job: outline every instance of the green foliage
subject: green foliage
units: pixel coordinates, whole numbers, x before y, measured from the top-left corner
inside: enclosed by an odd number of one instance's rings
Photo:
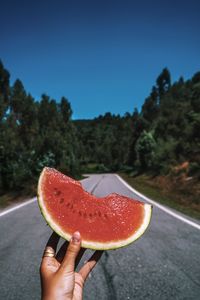
[[[48,151],[48,152],[41,156],[42,157],[37,158],[36,162],[35,171],[38,173],[40,173],[45,166],[48,167],[55,167],[56,165],[55,155],[50,151]],[[33,157],[35,153],[33,151]]]
[[[10,90],[9,81],[10,75],[8,71],[4,68],[3,64],[0,59],[0,123],[4,117],[8,109],[9,101],[9,96]]]
[[[157,116],[159,112],[159,98],[158,89],[154,86],[152,89],[152,91],[149,97],[147,98],[146,99],[142,107],[142,114],[144,118],[145,119],[149,122],[150,122],[154,121]]]
[[[156,174],[168,174],[172,167],[184,161],[195,162],[200,162],[200,156],[199,152],[200,146],[200,81],[199,72],[194,75],[192,79],[185,82],[182,77],[176,82],[172,84],[169,70],[165,68],[158,77],[155,85],[143,105],[140,113],[135,109],[132,115],[127,113],[122,117],[113,115],[108,113],[93,120],[81,120],[73,122],[77,129],[79,144],[79,158],[82,164],[92,163],[103,164],[111,171],[115,171],[121,169],[126,165],[131,166],[134,170],[145,171],[150,171]]]
[[[152,164],[152,171],[156,174],[168,174],[171,168],[171,166],[176,165],[177,161],[176,162],[176,157],[175,150],[177,146],[177,141],[172,138],[170,138],[166,141],[162,139],[158,139],[154,153],[154,158]]]
[[[136,171],[143,172],[151,171],[155,174],[168,174],[173,167],[185,161],[190,162],[189,175],[199,176],[200,154],[200,72],[195,73],[191,80],[184,81],[182,77],[176,82],[172,84],[169,70],[165,67],[158,77],[149,95],[145,100],[140,113],[136,108],[132,114],[126,112],[124,116],[114,115],[108,112],[92,120],[81,120],[71,121],[72,109],[68,99],[63,96],[59,102],[44,94],[42,95],[40,101],[36,101],[25,89],[22,83],[18,78],[11,87],[9,80],[9,73],[0,61],[0,194],[13,190],[23,189],[24,183],[35,181],[44,166],[54,167],[71,176],[78,176],[80,171],[88,170],[99,172],[115,172],[123,169],[135,174]]]
[[[171,85],[171,76],[169,70],[166,68],[164,68],[160,75],[158,77],[156,81],[157,86],[158,90],[158,93],[161,101],[162,96],[170,89]]]
[[[138,164],[140,171],[144,171],[152,167],[155,155],[156,143],[152,133],[150,132],[143,131],[138,140],[136,146],[136,152],[137,156]]]
[[[189,176],[194,176],[198,175],[199,179],[200,177],[200,163],[194,162],[192,162],[189,167]]]
[[[77,130],[77,134],[79,142],[79,157],[81,164],[95,163],[106,166],[106,170],[115,171],[117,170],[127,163],[129,156],[129,151],[132,140],[131,141],[133,126],[133,119],[131,115],[127,114],[122,118],[119,116],[109,114],[111,113],[107,113],[103,116],[100,116],[93,120],[80,120],[74,121]]]
[[[55,167],[71,175],[75,176],[79,174],[79,162],[77,158],[77,145],[76,130],[71,120],[72,111],[70,104],[67,99],[63,97],[59,103],[43,93],[40,101],[36,102],[34,98],[29,94],[27,94],[21,81],[18,78],[11,87],[9,81],[9,73],[0,62],[0,194],[14,190],[18,190],[23,189],[27,182],[33,182],[37,179],[39,174],[44,166]]]

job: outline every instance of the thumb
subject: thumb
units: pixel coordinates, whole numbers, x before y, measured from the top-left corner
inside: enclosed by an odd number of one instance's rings
[[[61,265],[60,268],[61,269],[68,273],[69,272],[73,272],[75,267],[75,261],[78,254],[80,250],[81,246],[81,237],[79,232],[78,231],[73,234],[68,247],[65,255]]]

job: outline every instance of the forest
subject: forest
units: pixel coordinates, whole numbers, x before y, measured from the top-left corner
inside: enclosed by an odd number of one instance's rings
[[[197,183],[200,177],[200,72],[195,73],[192,78],[186,80],[181,76],[176,82],[172,82],[169,68],[164,68],[155,80],[155,84],[144,102],[140,111],[133,107],[133,112],[128,112],[123,115],[115,115],[109,112],[89,120],[72,120],[72,108],[68,99],[64,96],[60,99],[52,99],[49,95],[43,94],[40,99],[34,99],[31,94],[27,92],[22,82],[19,78],[11,85],[9,72],[0,60],[0,197],[9,192],[15,191],[26,192],[35,186],[39,174],[44,166],[54,167],[68,175],[78,178],[85,172],[128,172],[132,177],[141,174],[150,174],[154,177],[159,176],[183,177],[187,181],[194,177]]]

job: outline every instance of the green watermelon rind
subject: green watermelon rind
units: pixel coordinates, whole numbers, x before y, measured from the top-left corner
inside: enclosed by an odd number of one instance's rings
[[[112,250],[127,246],[135,241],[141,237],[144,233],[148,227],[151,219],[152,213],[152,205],[144,203],[144,219],[142,225],[138,228],[139,229],[126,239],[116,241],[104,242],[98,242],[94,241],[82,240],[81,245],[84,248],[86,248],[94,250]],[[42,182],[43,178],[45,175],[45,170],[48,168],[44,168],[40,176],[38,184],[37,196],[38,200],[39,207],[43,216],[48,224],[51,228],[54,231],[65,240],[70,241],[72,235],[62,230],[51,217],[44,204],[43,198],[42,195]]]

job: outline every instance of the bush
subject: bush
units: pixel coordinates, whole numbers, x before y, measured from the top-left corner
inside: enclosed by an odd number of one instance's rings
[[[200,174],[200,164],[196,162],[192,162],[191,164],[190,162],[188,175],[191,176],[195,175]]]

